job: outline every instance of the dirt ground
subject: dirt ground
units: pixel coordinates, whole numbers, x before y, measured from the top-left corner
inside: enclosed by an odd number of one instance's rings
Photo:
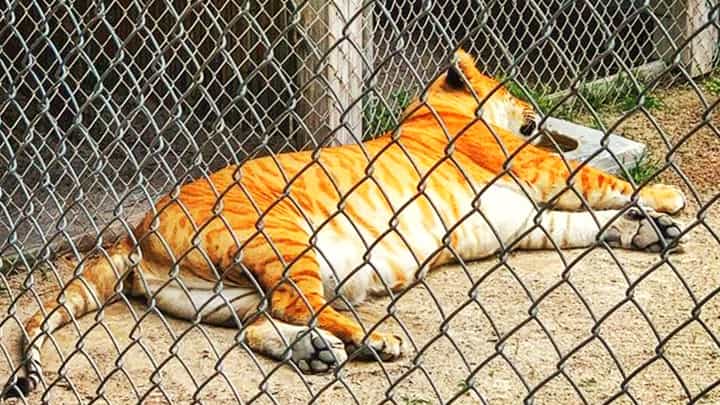
[[[688,182],[699,192],[704,192],[708,195],[717,194],[720,190],[720,112],[717,107],[718,97],[704,90],[703,85],[699,84],[699,93],[688,85],[659,90],[650,94],[660,102],[660,107],[650,109],[648,115],[640,111],[629,113],[614,110],[602,112],[598,114],[607,128],[614,127],[613,132],[646,144],[650,160],[658,169],[664,167],[668,159],[674,163],[678,170],[668,167],[658,179],[663,182],[677,185],[691,192]],[[588,114],[581,114],[572,120],[588,124],[594,121]],[[687,177],[687,182],[683,180],[682,176]],[[705,99],[704,103],[699,94]]]
[[[714,201],[720,191],[720,138],[703,128],[678,149],[680,167],[695,187],[690,206],[680,218],[693,225],[685,252],[662,259],[659,255],[616,250],[612,254],[602,249],[558,252],[517,252],[508,256],[503,266],[496,257],[462,266],[449,265],[430,274],[425,283],[396,298],[389,318],[389,298],[374,299],[357,309],[367,327],[384,318],[381,328],[403,335],[412,345],[404,358],[394,363],[351,362],[334,375],[301,376],[272,360],[254,356],[236,344],[235,329],[199,326],[151,313],[143,302],[114,303],[100,317],[86,316],[77,323],[85,338],[78,344],[78,331],[71,325],[53,334],[56,345],[50,341],[44,347],[45,379],[52,386],[45,395],[51,403],[93,402],[102,403],[165,403],[170,399],[176,402],[224,403],[237,400],[285,404],[305,403],[314,398],[321,404],[370,403],[426,404],[454,400],[458,403],[517,403],[531,395],[537,404],[612,403],[683,403],[702,394],[698,403],[720,403],[720,242],[713,233],[720,233],[720,202]],[[5,318],[0,327],[0,385],[6,381],[19,358],[20,330],[15,319],[25,319],[37,306],[27,295],[11,307],[8,291],[0,291],[0,311]],[[701,106],[689,89],[676,89],[663,94],[664,108],[652,112],[657,123],[677,142],[701,120]],[[647,142],[655,157],[663,156],[651,121],[638,115],[627,120],[619,129],[627,136]],[[36,278],[34,290],[42,297],[52,297],[58,286],[51,272]],[[13,296],[23,289],[24,273],[7,279]],[[663,180],[682,185],[678,175],[666,174]],[[67,279],[72,269],[61,266],[62,277]],[[698,216],[698,207],[715,202]],[[66,355],[65,364],[59,359],[57,347]],[[28,403],[39,403],[41,396],[36,393]],[[68,381],[57,379],[63,373]]]

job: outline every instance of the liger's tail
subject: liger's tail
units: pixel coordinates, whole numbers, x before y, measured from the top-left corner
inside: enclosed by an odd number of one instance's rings
[[[78,318],[89,312],[96,310],[114,295],[118,281],[123,279],[129,267],[129,257],[133,245],[129,239],[124,239],[106,250],[107,255],[101,254],[91,258],[83,264],[84,269],[80,275],[73,278],[57,296],[48,300],[43,303],[44,311],[38,310],[25,323],[26,340],[23,346],[23,360],[26,372],[25,377],[18,377],[3,390],[2,395],[4,399],[26,396],[34,390],[40,383],[42,374],[41,363],[41,349],[48,333],[67,324],[73,319]]]

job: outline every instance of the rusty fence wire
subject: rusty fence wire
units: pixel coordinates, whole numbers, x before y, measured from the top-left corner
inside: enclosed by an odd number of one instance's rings
[[[25,321],[46,299],[61,296],[69,279],[82,275],[85,259],[129,232],[161,196],[226,166],[300,150],[313,150],[312,164],[320,164],[320,150],[333,145],[359,143],[400,125],[400,110],[452,64],[454,51],[461,47],[478,57],[478,68],[502,80],[511,93],[530,101],[539,112],[598,129],[595,145],[583,155],[584,164],[605,153],[618,174],[632,178],[638,187],[669,180],[688,195],[684,235],[694,237],[682,255],[625,252],[602,244],[574,251],[511,252],[512,242],[484,261],[455,263],[416,280],[411,287],[345,310],[349,317],[363,321],[366,330],[390,329],[405,338],[407,354],[392,363],[349,361],[327,374],[307,375],[289,358],[279,362],[256,354],[243,342],[244,325],[222,328],[176,319],[157,309],[155,296],[139,301],[119,292],[116,301],[49,334],[43,352],[43,375],[38,389],[22,402],[275,403],[715,403],[720,401],[720,248],[717,180],[720,134],[714,116],[720,84],[715,72],[720,26],[718,2],[700,0],[592,1],[273,1],[0,1],[0,388],[12,388],[27,362],[21,355]],[[657,159],[650,165],[616,156],[606,135],[642,121],[651,137],[640,140]],[[674,125],[675,102],[696,119]],[[396,222],[390,221],[387,232],[399,234]],[[692,166],[693,155],[710,158]],[[458,224],[445,224],[448,235]],[[415,199],[425,197],[419,184]],[[497,177],[511,173],[506,165]]]

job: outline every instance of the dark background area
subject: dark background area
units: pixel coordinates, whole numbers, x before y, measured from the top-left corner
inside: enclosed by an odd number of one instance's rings
[[[245,12],[237,2],[220,1],[194,2],[174,0],[170,9],[163,0],[144,3],[120,0],[102,4],[87,0],[63,4],[41,1],[13,5],[0,21],[0,177],[0,256],[7,254],[6,236],[14,230],[17,236],[41,245],[48,228],[64,239],[58,228],[80,233],[117,215],[117,207],[149,206],[151,200],[175,185],[223,166],[274,151],[297,150],[302,117],[294,113],[300,61],[295,50],[302,45],[296,30],[287,28],[297,11],[291,2],[252,0]],[[561,1],[542,1],[535,7],[520,1],[473,2],[469,1],[435,2],[429,12],[423,12],[421,2],[381,0],[375,7],[373,32],[377,94],[386,97],[401,87],[416,90],[445,66],[458,42],[477,55],[485,72],[502,76],[514,65],[519,68],[518,80],[530,87],[541,84],[562,90],[586,67],[589,73],[579,75],[589,81],[618,71],[622,63],[633,67],[655,58],[650,35],[654,28],[649,13],[626,1],[608,1],[590,6],[580,1],[560,11]],[[614,33],[617,55],[606,53],[610,33]],[[408,70],[412,68],[421,75],[419,82]],[[399,37],[404,38],[404,47],[396,50]]]

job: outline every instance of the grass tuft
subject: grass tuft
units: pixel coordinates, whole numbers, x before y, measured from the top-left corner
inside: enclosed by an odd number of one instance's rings
[[[549,111],[555,106],[554,100],[550,96],[552,93],[548,87],[543,86],[532,88],[526,86],[526,91],[524,91],[518,83],[511,79],[505,82],[506,89],[514,96],[522,100],[529,102],[535,101],[534,102],[540,110],[540,112],[545,113]]]
[[[518,83],[511,79],[505,83],[507,90],[514,96],[527,102],[534,101],[541,113],[546,114],[552,110],[552,115],[557,118],[573,121],[576,117],[578,111],[566,105],[557,106],[557,101],[552,95],[552,91],[548,86],[531,87],[527,87],[525,92]]]
[[[643,183],[656,173],[659,167],[658,162],[650,158],[646,150],[640,156],[636,157],[634,161],[630,167],[626,166],[627,175],[622,173],[623,177],[628,181],[632,180],[636,184],[641,184]]]
[[[703,83],[706,90],[713,95],[720,96],[720,70],[715,70]]]
[[[623,111],[627,111],[641,105],[649,110],[655,110],[660,109],[664,107],[663,103],[661,99],[655,96],[649,94],[645,94],[641,98],[639,94],[636,95],[632,94],[628,94],[620,99],[620,107]]]
[[[604,110],[620,110],[627,111],[635,108],[641,105],[649,110],[663,108],[663,103],[659,98],[647,92],[642,95],[647,89],[643,84],[644,80],[641,76],[637,78],[640,87],[638,88],[628,75],[620,73],[615,79],[607,82],[585,85],[581,86],[578,90],[578,94],[582,96],[593,109],[597,111]]]

